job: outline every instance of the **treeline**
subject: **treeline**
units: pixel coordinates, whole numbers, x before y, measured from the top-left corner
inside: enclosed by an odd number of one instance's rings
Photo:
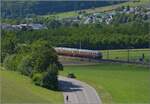
[[[2,31],[2,37],[8,36],[5,34],[12,34],[17,37],[18,41],[21,43],[31,43],[34,41],[39,39],[46,40],[53,46],[59,46],[66,47],[79,48],[80,46],[85,49],[114,49],[133,48],[145,48],[149,47],[150,35],[149,30],[150,26],[150,22],[134,21],[136,22],[121,24],[113,24],[109,25],[101,24],[94,24],[77,26],[67,27],[62,27],[54,29],[42,30],[22,31]]]
[[[43,15],[55,13],[61,12],[72,11],[84,9],[99,7],[109,5],[120,3],[122,1],[10,1],[2,0],[1,4],[2,8],[2,14],[1,12],[2,18],[19,18],[30,17],[34,17],[36,15]]]

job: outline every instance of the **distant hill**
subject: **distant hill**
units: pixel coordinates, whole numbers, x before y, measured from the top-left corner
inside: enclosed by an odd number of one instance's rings
[[[73,11],[72,9],[72,11],[62,12],[58,12],[51,14],[43,15],[43,17],[48,18],[55,18],[53,17],[61,18],[61,19],[73,17],[81,15],[80,14],[80,12],[83,12],[87,14],[103,12],[109,12],[113,11],[118,8],[124,6],[131,6],[129,7],[141,6],[145,7],[150,8],[150,0],[142,0],[132,1],[130,0],[126,2],[117,2],[113,3],[115,2],[111,3],[112,4],[114,5],[108,5],[96,7],[96,6],[93,8],[81,9],[77,11]],[[110,3],[110,1],[108,2]]]
[[[36,15],[43,15],[57,13],[63,12],[74,11],[84,9],[86,9],[100,7],[122,3],[122,1],[10,1],[2,0],[1,3],[2,9],[1,7],[1,12],[2,18],[15,18],[19,17],[21,18],[28,17],[32,17]]]

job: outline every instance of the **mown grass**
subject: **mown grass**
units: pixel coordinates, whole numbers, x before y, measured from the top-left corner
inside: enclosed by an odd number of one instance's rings
[[[65,66],[64,71],[60,73],[65,76],[69,73],[74,73],[78,79],[83,81],[86,82],[94,87],[97,91],[103,102],[104,103],[109,103],[107,104],[114,103],[126,103],[130,104],[135,103],[142,103],[140,104],[146,103],[150,103],[150,81],[149,83],[150,77],[150,72],[149,68],[141,66],[132,65],[122,64],[98,64],[100,65],[78,66]]]
[[[143,57],[143,53],[144,55],[144,61],[146,62],[150,62],[150,49],[130,49],[129,52],[129,56],[128,55],[128,49],[121,49],[123,50],[119,49],[121,50],[108,50],[110,51],[106,50],[102,50],[99,52],[102,52],[103,58],[104,59],[108,59],[119,60],[123,60],[128,61],[128,56],[129,58],[129,61],[137,61],[135,62],[139,61],[139,59]]]
[[[1,88],[1,102],[2,104],[11,103],[19,103],[17,104],[26,103],[39,103],[44,104],[42,103],[55,104],[63,104],[63,96],[61,92],[58,92],[50,90],[40,87],[39,87],[35,85],[31,82],[30,78],[27,77],[19,74],[19,73],[11,71],[4,70],[0,70]]]

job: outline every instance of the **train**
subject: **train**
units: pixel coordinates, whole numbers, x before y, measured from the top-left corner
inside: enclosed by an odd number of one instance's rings
[[[99,51],[93,50],[79,49],[73,48],[59,47],[54,47],[55,50],[58,54],[59,55],[69,56],[76,57],[88,58],[97,59],[102,59],[102,53]]]

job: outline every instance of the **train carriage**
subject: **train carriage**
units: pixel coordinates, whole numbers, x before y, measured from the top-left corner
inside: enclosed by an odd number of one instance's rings
[[[56,52],[60,55],[68,56],[77,57],[90,58],[92,58],[97,59],[95,58],[101,59],[102,58],[102,54],[98,51],[94,50],[78,49],[72,48],[58,47],[55,47]]]

